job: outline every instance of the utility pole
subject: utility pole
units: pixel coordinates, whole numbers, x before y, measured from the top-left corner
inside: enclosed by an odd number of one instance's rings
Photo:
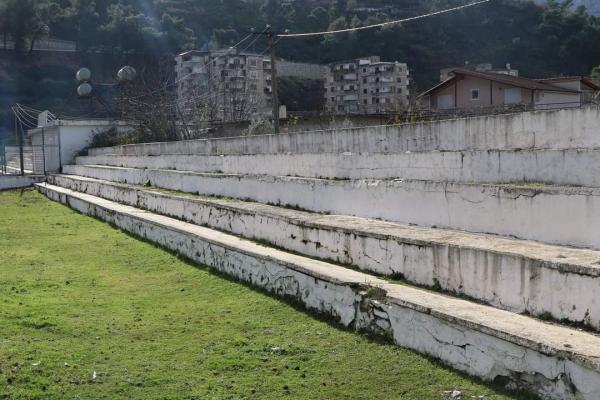
[[[274,128],[275,134],[278,134],[280,131],[278,90],[277,73],[276,63],[275,46],[273,39],[275,35],[270,27],[266,33],[268,40],[268,44],[270,56],[271,64],[272,97],[273,109],[273,114]]]
[[[268,25],[263,32],[256,32],[252,31],[251,33],[255,35],[263,35],[267,37],[268,43],[268,49],[270,54],[271,74],[272,101],[273,111],[272,110],[273,118],[274,130],[277,135],[280,131],[279,108],[278,88],[276,59],[274,38],[278,34],[273,31],[270,25]]]
[[[15,113],[15,123],[16,135],[18,136],[19,144],[19,149],[20,171],[20,175],[23,176],[24,174],[24,140],[23,129],[20,123],[20,119],[19,122]]]

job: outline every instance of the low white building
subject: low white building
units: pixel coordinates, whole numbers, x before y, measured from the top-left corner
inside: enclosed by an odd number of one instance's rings
[[[110,120],[58,120],[48,121],[47,123],[39,122],[38,127],[27,131],[34,153],[34,158],[42,161],[33,163],[33,173],[60,172],[63,165],[72,164],[78,153],[89,146],[94,135],[114,128],[119,132],[126,132],[132,129],[126,122]]]

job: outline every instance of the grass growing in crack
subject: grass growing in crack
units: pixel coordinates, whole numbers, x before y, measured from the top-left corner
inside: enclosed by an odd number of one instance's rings
[[[387,298],[387,294],[385,290],[382,289],[377,287],[372,286],[367,289],[365,293],[365,297],[370,299],[379,301],[383,301]]]
[[[527,398],[510,396],[442,367],[436,362],[399,348],[338,328],[289,304],[186,263],[174,255],[45,199],[34,191],[0,193],[0,327],[0,397],[10,399],[62,399],[67,398],[98,399],[225,399],[230,398],[289,399],[438,399],[445,390],[460,389],[467,397],[483,395],[488,399]]]

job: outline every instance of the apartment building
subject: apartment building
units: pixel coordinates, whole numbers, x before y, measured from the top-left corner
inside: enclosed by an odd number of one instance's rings
[[[407,64],[396,62],[382,62],[379,56],[373,56],[347,61],[338,62],[330,64],[325,82],[326,96],[326,110],[333,113],[374,114],[393,112],[400,110],[409,100],[409,84],[410,74]]]
[[[222,50],[202,51],[193,50],[183,53],[175,57],[178,103],[183,113],[195,113],[201,120],[229,122],[246,121],[255,115],[271,115],[272,101],[271,61],[263,55],[239,52],[236,48]]]

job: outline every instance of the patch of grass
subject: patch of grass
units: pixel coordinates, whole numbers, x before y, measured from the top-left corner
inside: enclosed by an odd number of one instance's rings
[[[378,342],[367,336],[340,329],[289,304],[185,262],[174,255],[131,237],[96,220],[82,216],[29,190],[22,193],[11,191],[0,194],[0,399],[283,399],[440,399],[444,390],[461,389],[467,398],[482,395],[489,400],[525,399],[525,396],[511,396],[441,366],[436,362],[393,345]]]

